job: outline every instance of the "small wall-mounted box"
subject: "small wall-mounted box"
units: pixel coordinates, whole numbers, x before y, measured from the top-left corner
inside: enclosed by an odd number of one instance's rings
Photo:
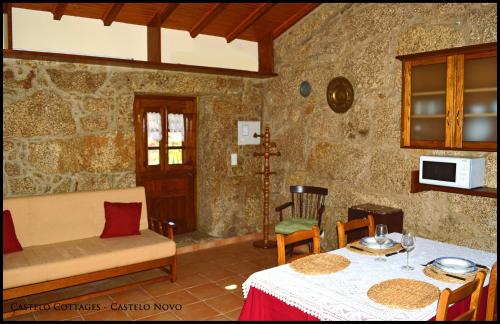
[[[260,121],[238,121],[238,145],[260,145],[260,137],[254,137],[253,135],[256,133],[260,135]]]

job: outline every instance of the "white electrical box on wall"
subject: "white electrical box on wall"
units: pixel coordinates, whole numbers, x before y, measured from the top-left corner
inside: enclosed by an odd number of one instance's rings
[[[260,145],[260,137],[254,137],[253,135],[256,133],[260,135],[260,121],[238,121],[238,145]]]

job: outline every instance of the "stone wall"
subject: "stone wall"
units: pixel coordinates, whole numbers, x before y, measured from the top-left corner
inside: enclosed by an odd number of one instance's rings
[[[135,186],[135,141],[132,111],[134,94],[138,92],[172,95],[194,96],[198,97],[198,228],[212,235],[225,237],[256,232],[261,224],[261,179],[253,175],[261,166],[261,160],[251,156],[255,146],[237,146],[237,120],[261,120],[263,96],[263,81],[259,80],[187,73],[181,73],[90,65],[8,59],[3,59],[3,196],[7,197],[130,187]],[[230,153],[238,153],[238,167],[230,167]]]
[[[4,59],[3,98],[3,196],[7,197],[135,186],[135,153],[132,111],[134,92],[198,96],[198,228],[216,236],[231,236],[255,232],[261,227],[261,179],[253,174],[261,165],[260,159],[251,157],[255,146],[237,147],[236,120],[260,120],[263,114],[265,122],[271,126],[271,136],[283,156],[271,159],[272,170],[278,173],[271,178],[271,208],[289,199],[288,185],[307,184],[330,188],[325,219],[325,247],[336,246],[335,220],[346,220],[347,208],[352,205],[368,202],[402,208],[405,213],[405,226],[422,236],[496,252],[496,199],[483,198],[437,192],[409,193],[410,171],[418,169],[418,157],[423,154],[483,156],[487,159],[487,185],[496,187],[497,153],[453,152],[406,149],[399,148],[401,99],[401,62],[395,59],[395,55],[496,41],[496,4],[323,4],[275,41],[276,79],[260,80],[77,64]],[[325,93],[329,81],[335,76],[346,76],[354,86],[355,96],[353,107],[345,114],[336,114],[328,106]],[[306,99],[300,96],[298,89],[301,80],[309,80],[313,92]],[[238,167],[230,167],[230,152],[238,153]],[[271,222],[278,219],[272,212]]]
[[[425,154],[441,154],[485,157],[487,162],[486,186],[497,187],[497,153],[435,151],[400,148],[401,88],[401,62],[394,58],[398,55],[496,41],[497,4],[323,4],[275,41],[275,60],[278,76],[267,83],[263,120],[270,125],[272,136],[283,156],[273,159],[273,168],[278,174],[272,178],[272,207],[289,200],[288,186],[295,184],[317,185],[329,188],[324,226],[325,232],[324,246],[336,247],[335,221],[347,219],[348,206],[367,202],[402,208],[405,214],[404,227],[424,237],[496,252],[497,200],[493,199],[437,192],[410,193],[410,171],[418,169],[419,156]],[[345,114],[334,113],[326,102],[326,89],[330,79],[343,75],[353,84],[355,96],[353,107]],[[302,80],[308,80],[312,87],[311,95],[305,99],[299,95],[299,85]]]

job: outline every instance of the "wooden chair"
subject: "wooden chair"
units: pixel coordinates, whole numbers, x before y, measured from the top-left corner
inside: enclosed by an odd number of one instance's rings
[[[275,208],[275,211],[279,213],[280,222],[283,221],[283,211],[290,207],[291,207],[291,218],[313,219],[317,220],[317,224],[321,229],[321,221],[325,208],[325,199],[328,194],[328,189],[319,187],[307,186],[290,186],[291,201]]]
[[[292,200],[275,208],[275,211],[279,213],[279,218],[280,222],[275,227],[275,233],[288,235],[296,231],[307,230],[311,229],[313,225],[317,225],[321,234],[321,224],[322,218],[325,208],[325,200],[328,193],[328,189],[319,187],[307,186],[290,186],[291,199]],[[309,247],[309,253],[312,253],[312,240],[308,240],[305,242],[298,242],[287,247],[290,257],[293,253],[293,248],[297,245],[308,243]],[[290,210],[290,217],[284,219],[283,212],[288,209]]]
[[[468,311],[460,315],[453,319],[455,321],[475,321],[477,314],[481,298],[481,294],[486,275],[484,271],[478,271],[473,281],[463,285],[452,292],[448,287],[442,291],[439,297],[437,308],[436,321],[447,321],[448,306],[457,302],[471,295],[471,299]]]
[[[488,291],[487,306],[486,310],[486,314],[485,321],[497,321],[497,262],[495,262],[491,270]]]
[[[311,230],[306,230],[298,231],[288,235],[280,234],[276,234],[277,241],[278,259],[278,265],[282,265],[297,259],[312,254],[310,253],[306,253],[298,255],[295,255],[286,260],[286,256],[285,249],[287,245],[292,244],[296,242],[303,241],[309,239],[313,239],[313,254],[317,254],[320,253],[320,238],[319,227],[315,224]]]
[[[357,219],[353,220],[343,223],[340,221],[336,221],[338,236],[338,248],[342,248],[346,246],[347,242],[346,236],[346,232],[347,232],[361,228],[368,227],[368,236],[374,236],[375,227],[373,215],[368,215],[368,217],[366,218]]]

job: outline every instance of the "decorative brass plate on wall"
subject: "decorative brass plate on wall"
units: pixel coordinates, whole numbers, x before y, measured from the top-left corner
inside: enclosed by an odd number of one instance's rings
[[[327,100],[332,110],[338,113],[344,113],[348,111],[351,106],[353,102],[354,97],[354,93],[353,88],[351,84],[346,78],[342,77],[337,77],[331,80],[327,88]]]

